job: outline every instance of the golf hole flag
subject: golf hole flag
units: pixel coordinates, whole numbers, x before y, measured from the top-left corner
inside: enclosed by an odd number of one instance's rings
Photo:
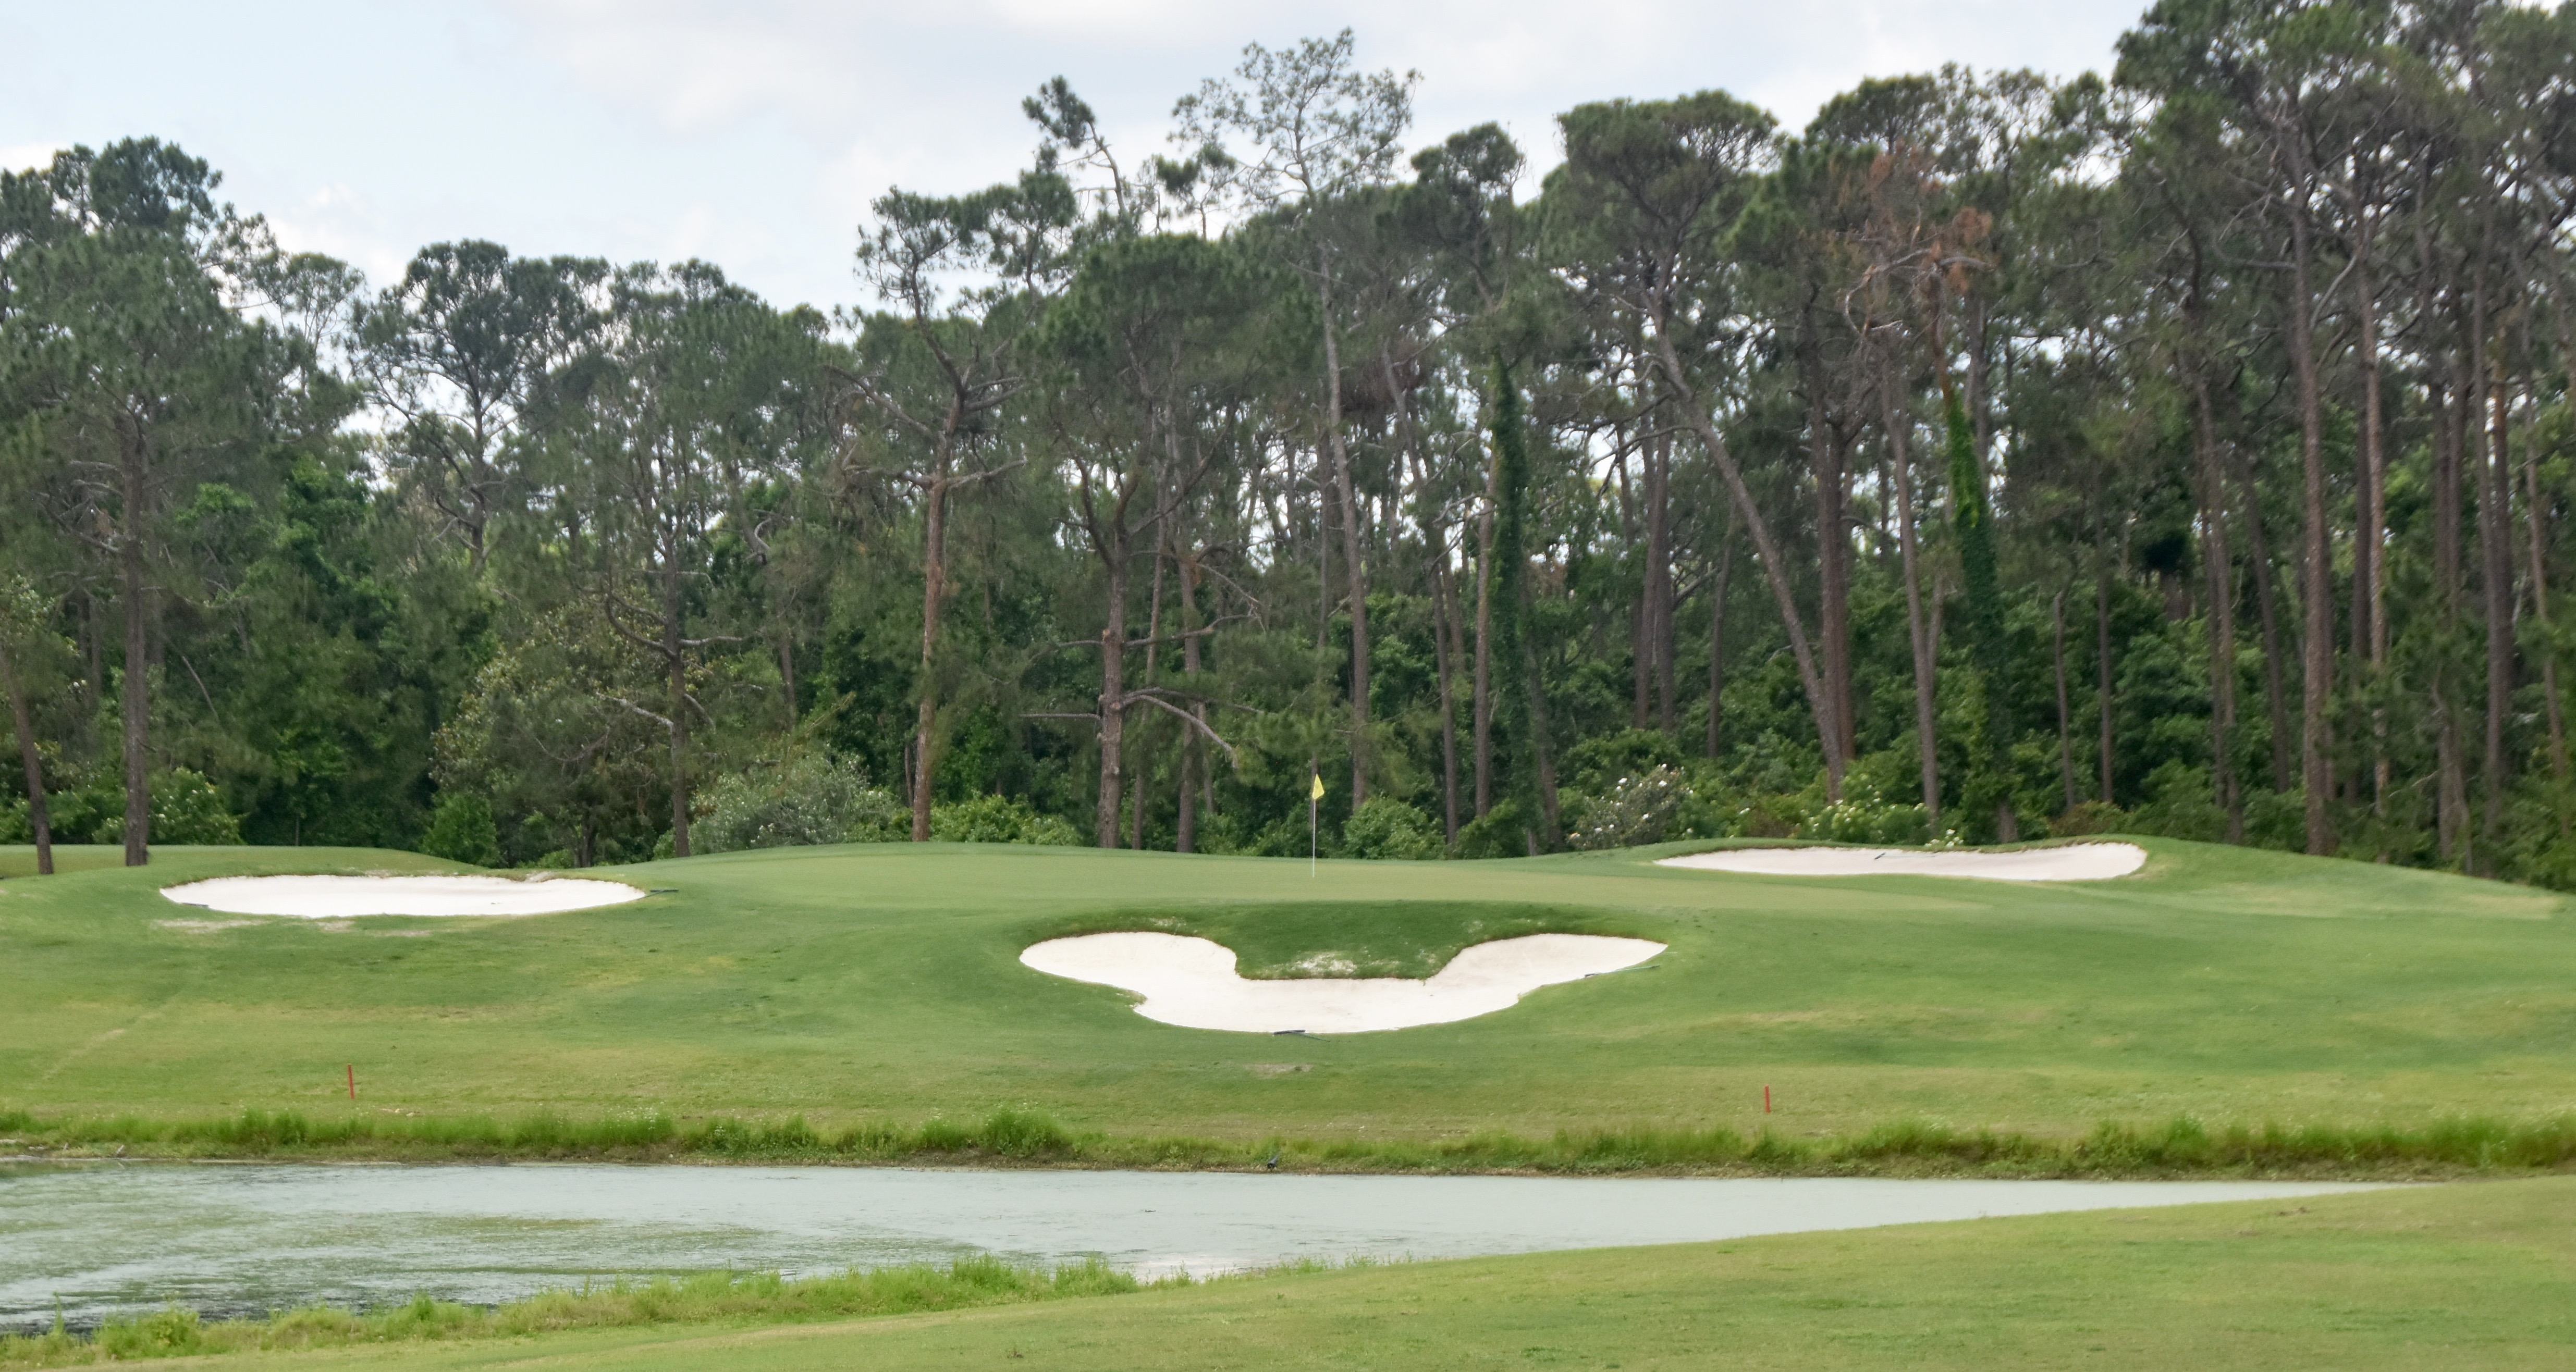
[[[1311,777],[1310,796],[1310,878],[1314,876],[1318,865],[1319,845],[1319,804],[1325,793],[1324,783],[1320,780],[1320,770],[1314,770]]]

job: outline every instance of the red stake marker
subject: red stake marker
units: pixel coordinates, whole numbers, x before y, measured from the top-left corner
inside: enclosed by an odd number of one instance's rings
[[[347,1064],[349,1098],[354,1102],[357,1098],[356,1093],[354,1075],[354,1064]],[[1767,1087],[1766,1089],[1766,1103],[1767,1101]]]
[[[1772,1113],[1772,1102],[1771,1087],[1767,1084],[1763,1087],[1764,1109],[1765,1114]],[[354,1100],[354,1086],[351,1093]]]

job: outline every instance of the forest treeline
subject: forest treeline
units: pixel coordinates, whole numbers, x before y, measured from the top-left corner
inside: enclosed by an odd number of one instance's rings
[[[1349,34],[1266,50],[1177,102],[1161,148],[1116,147],[1062,79],[1026,101],[1037,153],[1015,180],[959,195],[887,190],[857,231],[862,310],[777,307],[709,266],[522,257],[486,241],[433,244],[388,283],[277,245],[178,147],[128,140],[0,178],[0,457],[5,457],[5,679],[26,790],[0,826],[61,841],[322,843],[414,847],[473,862],[575,865],[775,842],[968,838],[1302,855],[1315,780],[1326,854],[1495,856],[1703,834],[1978,842],[2117,830],[2259,844],[2576,886],[2576,808],[2561,679],[2575,571],[2570,220],[2576,213],[2576,14],[2477,0],[2418,4],[2166,0],[2122,38],[2110,78],[1963,71],[1862,83],[1795,131],[1723,92],[1583,105],[1558,117],[1563,160],[1543,176],[1498,125],[1415,142],[1412,74],[1366,70]]]

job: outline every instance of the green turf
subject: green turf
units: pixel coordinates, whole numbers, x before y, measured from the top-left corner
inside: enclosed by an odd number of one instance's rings
[[[1284,1275],[1045,1304],[830,1324],[622,1329],[509,1340],[224,1357],[209,1366],[299,1372],[510,1368],[820,1372],[997,1366],[1096,1372],[1262,1368],[1965,1369],[1972,1372],[2049,1368],[2564,1368],[2576,1362],[2576,1178],[2466,1184],[2315,1199],[1964,1222],[1660,1248],[1611,1250]]]
[[[1660,870],[1638,852],[1477,863],[1327,863],[1063,849],[898,845],[728,854],[612,872],[669,893],[616,909],[505,921],[370,919],[337,929],[294,920],[189,930],[226,919],[161,901],[158,885],[223,873],[439,868],[412,854],[304,849],[164,849],[140,872],[100,864],[101,850],[67,853],[67,875],[0,881],[0,1108],[177,1118],[251,1108],[345,1112],[344,1063],[357,1066],[361,1112],[518,1112],[808,1115],[818,1126],[1034,1108],[1081,1130],[1369,1139],[1650,1125],[1823,1135],[1910,1118],[2066,1137],[2106,1119],[2421,1124],[2459,1113],[2528,1120],[2576,1110],[2576,925],[2560,897],[2510,886],[2369,865],[2153,840],[2148,871],[2116,882],[2033,886],[1909,877],[1815,880]],[[1392,1033],[1303,1040],[1176,1029],[1134,1016],[1121,993],[1031,973],[1015,955],[1041,936],[1114,926],[1206,932],[1238,944],[1256,971],[1317,955],[1422,971],[1465,942],[1539,927],[1640,935],[1672,944],[1650,967],[1540,992],[1500,1015]]]

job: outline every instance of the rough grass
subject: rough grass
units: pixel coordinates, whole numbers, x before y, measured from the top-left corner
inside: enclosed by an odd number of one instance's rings
[[[1490,1130],[1446,1140],[1227,1140],[1074,1130],[1039,1112],[1004,1108],[977,1119],[816,1129],[802,1116],[771,1120],[723,1117],[681,1123],[661,1114],[574,1120],[546,1112],[511,1121],[248,1110],[236,1116],[159,1121],[133,1116],[45,1120],[23,1111],[0,1112],[0,1139],[34,1156],[398,1160],[589,1160],[735,1163],[1048,1165],[1073,1167],[1415,1174],[1518,1173],[1557,1175],[1943,1175],[2051,1178],[2160,1178],[2206,1176],[2416,1178],[2515,1174],[2576,1169],[2576,1114],[2526,1122],[2461,1118],[2421,1126],[2209,1125],[2184,1117],[2149,1129],[2107,1121],[2086,1134],[2057,1138],[1903,1121],[1849,1135],[1795,1136],[1771,1131],[1627,1129],[1564,1131],[1543,1139]]]
[[[0,1335],[0,1367],[43,1367],[266,1350],[301,1350],[361,1345],[525,1336],[571,1330],[732,1321],[777,1323],[935,1311],[1137,1291],[1137,1279],[1097,1261],[1049,1269],[1017,1266],[991,1258],[964,1258],[948,1266],[914,1265],[792,1280],[773,1274],[712,1273],[547,1292],[487,1309],[418,1297],[405,1304],[372,1312],[312,1306],[257,1319],[204,1321],[192,1310],[174,1307],[153,1314],[107,1322],[91,1333],[55,1331],[35,1336]]]

